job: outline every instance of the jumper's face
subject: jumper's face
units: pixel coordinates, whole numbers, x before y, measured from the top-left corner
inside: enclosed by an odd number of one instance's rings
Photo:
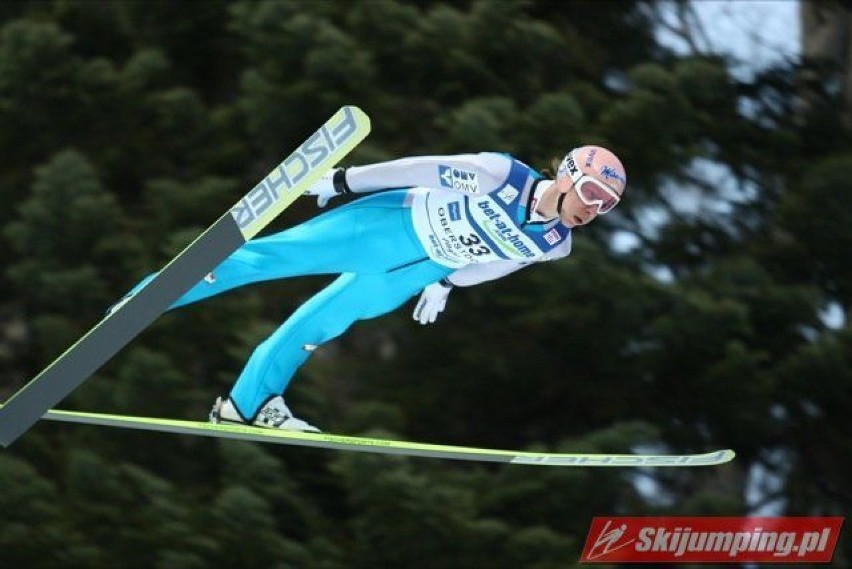
[[[556,182],[559,195],[559,215],[562,222],[571,227],[585,225],[599,215],[611,211],[619,202],[626,184],[626,175],[620,161],[609,151],[599,147],[587,146],[574,150],[568,154],[559,167]]]

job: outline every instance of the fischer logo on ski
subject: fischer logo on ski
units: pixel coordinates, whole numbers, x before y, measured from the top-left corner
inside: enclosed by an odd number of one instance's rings
[[[231,214],[241,229],[245,229],[272,208],[282,198],[282,192],[289,190],[301,182],[305,176],[331,155],[334,151],[359,135],[356,111],[351,107],[345,107],[310,137],[231,209]]]

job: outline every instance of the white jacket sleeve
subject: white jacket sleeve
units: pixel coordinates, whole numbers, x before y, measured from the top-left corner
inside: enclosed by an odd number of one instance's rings
[[[503,185],[509,174],[512,164],[512,158],[498,153],[485,152],[476,154],[465,154],[442,156],[424,156],[404,158],[363,166],[350,167],[345,170],[345,183],[354,194],[393,188],[421,187],[438,189],[474,195],[487,193]]]
[[[455,286],[471,286],[503,277],[535,263],[563,258],[571,253],[571,241],[570,234],[568,239],[542,257],[533,261],[501,260],[478,264],[471,264],[461,268],[450,274],[446,279],[451,284]]]
[[[517,271],[532,263],[522,261],[500,260],[487,263],[473,264],[468,265],[457,270],[450,274],[446,279],[451,285],[464,287],[475,285],[500,278]]]

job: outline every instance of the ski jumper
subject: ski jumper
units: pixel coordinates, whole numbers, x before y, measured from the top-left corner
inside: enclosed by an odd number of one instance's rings
[[[306,361],[313,349],[337,337],[358,320],[374,318],[394,310],[429,285],[446,278],[452,285],[468,286],[507,275],[534,262],[560,258],[570,254],[571,230],[556,219],[544,219],[535,212],[535,202],[551,182],[523,163],[503,153],[413,157],[346,169],[346,184],[355,193],[389,190],[356,200],[279,233],[247,242],[173,305],[173,309],[251,283],[304,275],[339,274],[337,279],[302,305],[268,338],[255,349],[229,395],[237,408],[249,422],[267,400],[284,392],[297,369]],[[134,291],[146,284],[150,276],[134,287]]]

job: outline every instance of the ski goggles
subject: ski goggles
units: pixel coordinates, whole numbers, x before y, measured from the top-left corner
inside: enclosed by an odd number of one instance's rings
[[[616,207],[620,201],[620,196],[609,186],[603,182],[589,175],[583,173],[577,166],[576,150],[572,150],[565,158],[560,165],[557,172],[558,177],[568,176],[572,181],[574,188],[581,201],[586,205],[596,205],[598,215],[607,213]],[[565,194],[561,194],[556,208],[561,213],[562,204]]]

